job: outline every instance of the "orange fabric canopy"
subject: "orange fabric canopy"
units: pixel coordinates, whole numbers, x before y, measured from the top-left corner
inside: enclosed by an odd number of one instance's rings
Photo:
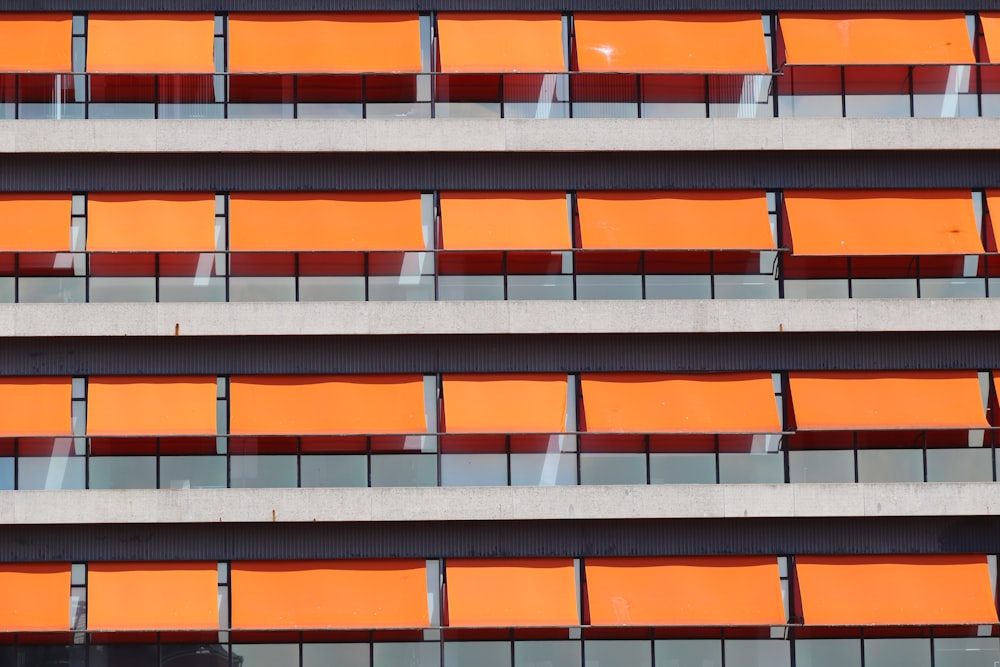
[[[619,192],[581,193],[577,196],[582,247],[589,249],[706,250],[763,250],[776,248],[770,227],[766,193],[755,191],[671,191],[667,192]]]
[[[783,625],[786,621],[781,590],[777,558],[772,556],[720,556],[712,557],[614,558],[587,558],[585,567],[591,624],[598,626],[632,626],[685,625],[692,626]]]
[[[90,563],[88,569],[87,624],[89,630],[206,630],[219,628],[217,569],[217,562],[133,562],[129,563]]]
[[[566,192],[451,193],[441,193],[440,200],[443,249],[451,250],[559,250],[572,248],[569,228]]]
[[[736,13],[730,12],[696,13],[673,12],[632,14],[604,13],[574,13],[574,22],[579,70],[586,72],[620,72],[719,73],[766,73],[770,71],[765,48],[765,41],[760,13]]]
[[[563,49],[561,16],[556,13],[457,13],[439,12],[437,21],[441,72],[452,73],[525,72],[538,73],[561,72],[566,70]]]
[[[1000,245],[1000,190],[986,190],[987,205],[990,215],[990,225],[992,229],[993,236],[995,241]],[[1000,44],[997,49],[1000,50]]]
[[[990,61],[994,63],[1000,62],[1000,13],[994,12],[979,12],[979,18],[983,26],[984,34]]]
[[[964,14],[956,12],[907,12],[903,13],[867,12],[853,13],[817,12],[799,13],[779,13],[779,22],[786,48],[786,63],[792,65],[868,65],[972,64],[976,62],[969,37]]]
[[[0,251],[5,252],[68,252],[71,248],[71,194],[0,194]]]
[[[241,630],[425,628],[429,625],[425,560],[341,560],[337,561],[278,561],[234,562],[231,567],[232,628]]]
[[[344,375],[340,376],[232,376],[230,383],[230,432],[235,435],[290,435],[413,434],[426,432],[426,424],[423,377],[419,375]]]
[[[979,382],[976,371],[888,371],[870,372],[849,371],[845,372],[789,372],[789,390],[796,428],[802,430],[958,429],[977,429],[989,427],[985,417]]]
[[[70,625],[71,567],[69,563],[16,563],[12,564],[0,564],[0,632],[69,631]]]
[[[216,416],[217,381],[215,377],[164,376],[160,377],[117,376],[113,377],[91,377],[88,382],[87,425],[88,436],[144,436],[215,435],[217,431]]]
[[[575,626],[580,624],[578,609],[574,564],[572,559],[548,558],[531,559],[449,559],[446,564],[448,624],[453,627],[552,627]]]
[[[93,193],[88,198],[88,216],[87,247],[88,251],[211,252],[215,250],[215,195],[211,193],[152,193],[136,194],[114,193]]]
[[[301,73],[421,72],[421,53],[419,19],[418,14],[367,13],[230,13],[228,26],[229,72]]]
[[[72,71],[72,15],[68,13],[4,13],[0,22],[0,72],[13,72],[65,73]]]
[[[99,13],[91,12],[88,18],[87,71],[92,72],[115,73],[211,73],[215,71],[213,55],[214,47],[214,15],[209,13]]]
[[[793,254],[806,256],[983,254],[984,249],[976,224],[974,207],[970,192],[966,190],[900,190],[872,191],[789,190],[784,193]]]
[[[421,204],[420,193],[235,193],[230,196],[230,249],[234,251],[344,251],[423,250],[425,246],[421,224]]]
[[[0,436],[5,437],[30,436],[72,436],[71,406],[72,402],[71,377],[33,377],[0,377]]]
[[[568,381],[566,374],[455,374],[442,376],[443,401],[446,429],[453,433],[560,433],[565,431],[567,404]]]
[[[797,556],[795,567],[800,591],[804,622],[808,625],[957,625],[996,624],[998,620],[986,557],[981,555],[881,555],[877,556]]]
[[[782,430],[777,410],[771,375],[766,373],[703,374],[699,375],[636,373],[581,374],[582,397],[587,430],[593,432],[676,433],[776,433]]]

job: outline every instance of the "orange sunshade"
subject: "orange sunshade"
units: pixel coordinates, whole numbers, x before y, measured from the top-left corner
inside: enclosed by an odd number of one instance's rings
[[[543,73],[566,71],[562,37],[562,19],[558,13],[454,13],[440,12],[437,21],[441,72],[453,73],[522,72]]]
[[[449,250],[559,250],[572,248],[569,227],[566,194],[562,192],[464,193],[441,193],[440,201],[442,232],[442,248]]]
[[[215,377],[198,377],[176,376],[152,377],[121,376],[117,377],[91,377],[88,383],[87,434],[97,436],[138,436],[215,435],[217,431],[216,418],[217,381]]]
[[[425,246],[422,229],[420,193],[271,193],[231,194],[230,199],[230,249],[234,251],[376,251],[423,250]]]
[[[72,387],[70,377],[2,377],[0,381],[0,436],[5,437],[30,436],[68,436],[73,434],[71,419]]]
[[[533,559],[448,559],[447,564],[447,590],[448,624],[453,627],[559,627],[580,625],[573,559],[549,558]]]
[[[70,602],[71,568],[69,563],[0,564],[0,632],[63,631],[70,630]]]
[[[629,626],[686,625],[690,626],[781,625],[786,622],[777,559],[772,556],[720,556],[716,557],[623,558],[587,558],[585,567],[591,624],[598,626]]]
[[[88,222],[87,251],[210,252],[215,250],[215,195],[211,193],[159,193],[153,194],[95,193],[88,196]]]
[[[230,432],[235,435],[323,435],[346,434],[413,434],[426,432],[426,424],[423,377],[419,375],[343,375],[339,376],[254,376],[232,377],[230,383]]]
[[[980,12],[979,17],[983,27],[987,50],[989,57],[989,62],[995,63],[1000,62],[1000,13]]]
[[[995,624],[999,619],[994,605],[987,558],[982,555],[897,555],[893,556],[797,556],[795,565],[805,625],[953,625]]]
[[[421,72],[421,62],[419,18],[417,14],[371,13],[316,13],[310,14],[232,13],[228,19],[229,72],[303,73]]]
[[[219,628],[218,597],[218,570],[216,562],[144,562],[140,563],[90,563],[88,569],[87,625],[89,630],[206,630]]]
[[[805,256],[982,254],[984,249],[976,224],[974,207],[970,192],[966,190],[840,191],[823,190],[788,190],[783,194],[791,235],[792,253]]]
[[[566,374],[503,374],[499,375],[479,374],[445,374],[442,379],[444,413],[447,432],[456,433],[560,433],[565,431],[568,383]]]
[[[802,430],[956,429],[972,429],[987,428],[978,376],[975,371],[907,371],[891,372],[789,372],[789,390],[796,428]]]
[[[870,65],[971,64],[976,62],[972,49],[964,14],[955,12],[928,13],[924,12],[891,13],[877,12],[850,13],[816,12],[802,13],[779,13],[779,22],[786,49],[786,63],[792,65]]]
[[[767,200],[764,191],[673,191],[669,192],[601,192],[577,194],[582,248],[591,249],[708,250],[763,250],[776,248],[770,227]]]
[[[72,200],[71,194],[0,194],[0,252],[66,252],[70,250],[71,233],[70,229]]]
[[[767,373],[743,373],[687,375],[682,374],[603,373],[580,375],[587,430],[593,432],[678,433],[781,433],[771,375]]]
[[[214,48],[214,15],[209,13],[90,13],[87,26],[87,71],[92,72],[115,73],[211,73],[215,71],[213,54]]]
[[[72,15],[68,13],[49,14],[45,13],[3,13],[0,22],[0,72],[13,72],[65,73],[72,71]]]
[[[1000,244],[1000,190],[986,190],[987,207],[989,212],[990,225],[994,240],[998,244]],[[997,49],[1000,50],[1000,44]]]
[[[231,567],[232,628],[245,630],[425,628],[429,625],[426,566],[424,560],[342,560],[338,561],[278,561],[234,562]]]
[[[618,14],[604,13],[574,13],[574,23],[579,70],[586,72],[769,73],[762,22],[760,13],[694,13],[672,12],[667,13]]]

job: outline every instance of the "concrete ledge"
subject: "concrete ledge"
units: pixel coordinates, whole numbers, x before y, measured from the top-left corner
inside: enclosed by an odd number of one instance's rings
[[[115,153],[390,152],[611,151],[830,150],[1000,150],[1000,118],[768,119],[718,119],[574,119],[548,120],[452,119],[338,120],[0,120],[0,153]]]
[[[1000,300],[982,299],[880,299],[607,301],[334,302],[326,303],[150,303],[0,304],[0,337],[93,336],[371,335],[426,334],[671,333],[1000,331]]]
[[[803,484],[524,487],[152,490],[0,491],[0,525],[132,523],[367,522],[398,521],[496,521],[511,520],[790,517],[992,516],[1000,514],[1000,498],[993,483]]]

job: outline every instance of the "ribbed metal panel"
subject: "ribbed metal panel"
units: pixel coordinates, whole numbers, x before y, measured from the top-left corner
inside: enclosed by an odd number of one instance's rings
[[[641,371],[739,371],[923,369],[1000,369],[1000,333],[985,333],[759,334],[449,335],[324,338],[315,336],[178,338],[44,338],[0,340],[0,375],[195,374],[513,372]]]
[[[0,562],[36,561],[207,560],[348,558],[386,558],[699,555],[720,554],[995,553],[1000,552],[1000,517],[966,517],[956,518],[647,520],[643,521],[590,521],[328,524],[265,524],[41,526],[0,528]]]
[[[404,153],[268,154],[6,155],[0,163],[0,191],[144,191],[373,190],[563,190],[711,188],[975,188],[1000,187],[1000,160],[990,151],[832,152],[753,152],[658,153],[448,153],[420,154]]]
[[[897,10],[955,10],[955,4],[949,0],[664,0],[170,0],[30,0],[6,0],[1,11],[277,11],[477,11],[631,11],[743,10],[764,11],[789,10],[831,10],[854,11]],[[961,10],[996,9],[995,0],[969,0],[961,6]]]

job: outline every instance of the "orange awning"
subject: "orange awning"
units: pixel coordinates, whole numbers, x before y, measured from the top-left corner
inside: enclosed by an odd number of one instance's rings
[[[990,62],[995,63],[1000,62],[1000,13],[986,12],[979,12],[979,17],[983,27],[986,44]]]
[[[0,632],[65,631],[70,630],[70,606],[71,568],[69,563],[13,563],[0,565]]]
[[[429,624],[425,560],[340,560],[336,561],[279,561],[233,562],[231,571],[232,628],[242,630],[426,628]]]
[[[91,72],[114,73],[211,73],[215,71],[213,55],[214,47],[214,15],[209,13],[92,13],[88,17],[87,71]]]
[[[803,256],[983,254],[984,250],[976,222],[972,198],[969,190],[897,190],[875,191],[788,190],[783,194],[791,235],[792,253]]]
[[[449,559],[446,564],[448,624],[453,627],[558,627],[579,625],[576,579],[573,560],[568,558],[537,558],[533,559]]]
[[[67,436],[73,434],[71,416],[72,390],[71,377],[6,377],[0,378],[0,436],[5,437],[30,436]]]
[[[441,194],[440,201],[443,249],[451,250],[559,250],[572,248],[569,228],[566,192],[550,192],[470,193],[450,192]]]
[[[425,246],[421,224],[421,204],[420,193],[235,193],[230,196],[230,249],[234,251],[334,251],[423,250]]]
[[[870,372],[849,371],[845,372],[789,372],[789,391],[796,428],[800,430],[963,429],[987,428],[977,371],[888,371]]]
[[[801,598],[804,621],[806,625],[961,625],[996,624],[998,620],[986,557],[981,555],[880,555],[876,556],[797,556],[795,566]]]
[[[442,390],[446,431],[453,433],[560,433],[565,431],[567,402],[568,380],[565,374],[447,374],[442,377]]]
[[[215,195],[211,193],[151,193],[135,194],[113,193],[93,193],[88,198],[87,251],[210,252],[215,250]]]
[[[216,418],[217,381],[215,377],[172,376],[156,377],[121,376],[117,377],[91,377],[88,382],[87,433],[93,436],[146,436],[215,435],[217,431]]]
[[[426,432],[426,424],[423,379],[421,375],[343,375],[336,376],[233,376],[230,382],[230,432],[235,435],[292,435],[413,434]]]
[[[763,250],[776,248],[770,227],[766,193],[755,191],[671,191],[667,192],[598,192],[577,194],[582,248],[590,249],[709,250]]]
[[[783,625],[786,621],[781,590],[777,558],[772,556],[720,556],[712,557],[616,558],[588,558],[585,565],[591,625],[599,626],[688,626]]]
[[[582,395],[587,430],[593,432],[668,433],[774,433],[781,432],[771,375],[765,373],[693,374],[612,373],[590,374],[581,374]]]
[[[421,64],[419,17],[415,14],[373,13],[230,13],[228,26],[229,52],[229,71],[244,73],[356,73],[379,72],[420,72]]]
[[[0,72],[13,72],[64,73],[72,71],[72,15],[68,13],[3,13],[0,22]]]
[[[218,595],[218,574],[216,562],[158,562],[102,563],[89,563],[88,570],[87,624],[89,630],[206,630],[219,628]]]
[[[0,252],[68,252],[71,248],[71,194],[0,194]]]
[[[574,22],[579,69],[585,72],[748,73],[766,73],[770,71],[765,48],[765,40],[760,13],[696,13],[672,12],[631,14],[603,13],[574,13]]]
[[[437,21],[441,72],[454,73],[528,72],[533,73],[562,72],[566,70],[562,37],[562,19],[558,13],[457,13],[439,12]]]
[[[956,12],[909,12],[901,13],[870,12],[852,13],[816,12],[802,13],[779,13],[779,22],[786,49],[786,63],[792,65],[874,65],[971,64],[976,62],[972,49],[964,14]]]
[[[990,224],[994,239],[999,246],[1000,244],[1000,190],[986,190],[987,207],[989,211]],[[1000,50],[1000,44],[997,49]]]

